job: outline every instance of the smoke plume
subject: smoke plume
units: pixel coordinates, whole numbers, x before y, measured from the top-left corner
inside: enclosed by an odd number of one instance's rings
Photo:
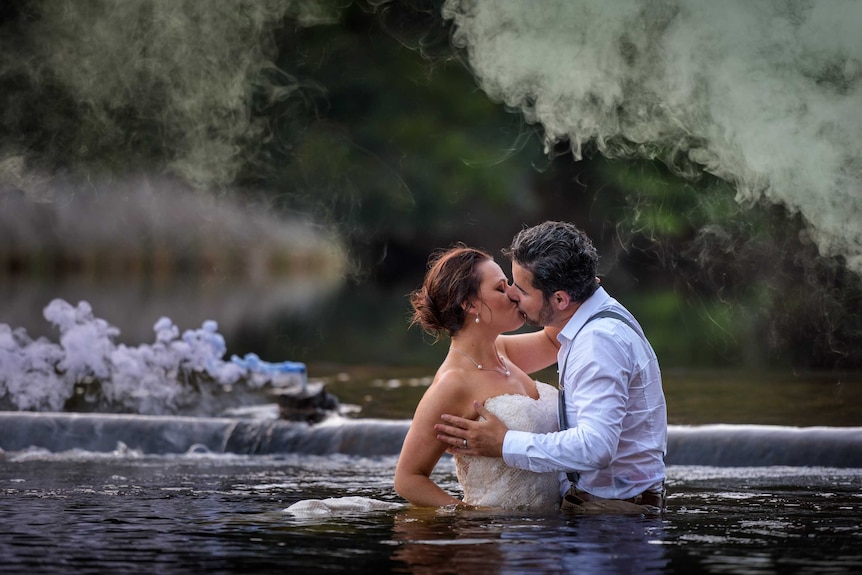
[[[849,268],[862,274],[862,37],[862,3],[852,0],[793,0],[769,2],[694,0],[568,0],[533,2],[514,0],[447,0],[443,15],[454,22],[453,42],[466,50],[470,65],[480,85],[491,98],[523,111],[527,119],[543,126],[547,149],[566,141],[578,159],[586,142],[594,143],[606,157],[660,158],[679,172],[691,175],[708,171],[733,183],[740,203],[763,202],[782,205],[792,214],[801,214],[822,255],[845,258]]]
[[[264,126],[252,117],[252,100],[256,92],[271,100],[291,97],[291,79],[272,65],[277,52],[270,33],[288,18],[302,26],[332,21],[337,15],[337,2],[304,0],[142,0],[133,2],[57,0],[34,0],[16,3],[18,9],[0,29],[0,80],[4,93],[4,109],[0,115],[0,185],[14,186],[41,200],[40,193],[21,173],[4,165],[3,159],[23,157],[30,171],[77,170],[100,173],[126,173],[130,165],[138,169],[171,173],[202,189],[230,185],[258,143],[267,137]],[[26,152],[39,149],[39,156]]]

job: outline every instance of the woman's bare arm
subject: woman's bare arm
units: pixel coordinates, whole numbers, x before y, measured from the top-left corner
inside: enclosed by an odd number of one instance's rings
[[[498,349],[523,371],[529,374],[553,365],[557,360],[557,355],[560,345],[556,337],[561,329],[554,327],[544,327],[543,329],[535,332],[521,334],[503,335],[497,338]]]
[[[447,493],[431,480],[430,475],[446,448],[444,444],[437,440],[434,425],[439,422],[442,413],[458,413],[467,418],[476,418],[477,414],[472,406],[472,400],[465,391],[466,387],[460,379],[461,370],[450,370],[443,374],[439,374],[418,404],[409,430],[403,444],[395,472],[394,487],[397,493],[414,505],[424,507],[434,507],[461,504],[460,500]]]

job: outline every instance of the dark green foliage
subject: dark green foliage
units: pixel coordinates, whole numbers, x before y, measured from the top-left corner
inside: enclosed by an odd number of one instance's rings
[[[354,261],[355,279],[389,286],[398,300],[339,307],[334,315],[367,314],[368,332],[392,337],[393,326],[368,308],[387,306],[406,311],[404,295],[419,283],[429,252],[460,240],[497,253],[521,226],[550,218],[570,220],[586,230],[599,247],[604,284],[641,318],[665,365],[765,365],[862,368],[860,278],[837,260],[820,257],[801,217],[778,206],[740,205],[730,184],[709,176],[686,177],[658,162],[603,159],[587,142],[583,160],[575,162],[565,141],[546,155],[539,130],[486,96],[449,42],[449,23],[441,18],[439,1],[326,3],[240,2],[241,11],[223,2],[132,3],[84,2],[64,14],[61,1],[7,0],[0,5],[0,195],[14,188],[34,198],[41,188],[11,168],[7,158],[24,158],[29,173],[63,174],[78,181],[121,178],[129,174],[172,174],[208,193],[240,192],[279,213],[302,214],[339,231]],[[376,337],[343,335],[344,346],[365,357],[361,342],[386,350]],[[653,156],[686,165],[670,152],[652,149]]]

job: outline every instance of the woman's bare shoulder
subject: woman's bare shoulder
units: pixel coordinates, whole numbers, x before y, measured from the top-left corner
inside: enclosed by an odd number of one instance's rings
[[[460,392],[468,387],[468,375],[465,369],[458,367],[448,366],[444,365],[439,368],[427,391],[437,394],[452,394]]]

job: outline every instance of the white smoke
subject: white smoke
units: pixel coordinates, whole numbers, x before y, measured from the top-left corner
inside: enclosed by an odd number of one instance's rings
[[[76,393],[88,393],[84,400],[91,409],[127,411],[144,414],[209,414],[221,407],[214,396],[230,391],[243,392],[270,387],[306,387],[305,364],[288,361],[275,363],[263,361],[254,354],[223,360],[227,346],[214,321],[205,321],[201,328],[182,332],[169,318],[162,317],[154,325],[155,343],[130,346],[114,343],[120,330],[94,315],[90,303],[83,301],[76,306],[56,298],[44,310],[44,317],[61,331],[59,343],[54,343],[43,337],[33,340],[24,329],[0,324],[0,408],[9,406],[22,410],[61,411]],[[227,403],[234,408],[240,398],[234,395]]]
[[[523,111],[527,119],[544,127],[547,147],[567,139],[579,160],[583,143],[594,142],[605,156],[661,158],[683,170],[694,167],[717,175],[735,184],[739,202],[766,201],[781,204],[803,216],[823,256],[845,256],[849,268],[862,274],[862,2],[855,0],[779,0],[764,2],[745,0],[565,0],[533,2],[518,0],[447,0],[442,13],[454,23],[453,42],[465,49],[480,86],[492,98]]]
[[[338,19],[342,7],[337,0],[137,0],[133,2],[58,0],[30,0],[22,10],[37,17],[21,18],[17,41],[0,41],[0,77],[23,78],[29,87],[57,86],[74,110],[59,106],[37,121],[75,143],[71,154],[84,158],[117,152],[116,147],[128,145],[132,154],[153,145],[164,147],[167,171],[202,189],[231,184],[247,158],[246,148],[267,137],[264,127],[250,113],[253,92],[259,88],[271,100],[287,99],[295,88],[275,65],[276,49],[272,34],[288,18],[302,26],[332,23]],[[4,165],[4,142],[0,142],[0,186],[6,181],[30,193],[34,176],[24,177]],[[17,100],[34,96],[30,91],[7,95],[6,110],[10,115],[27,108]],[[270,86],[266,74],[278,75],[279,86]],[[16,142],[14,148],[27,148],[26,144]]]

